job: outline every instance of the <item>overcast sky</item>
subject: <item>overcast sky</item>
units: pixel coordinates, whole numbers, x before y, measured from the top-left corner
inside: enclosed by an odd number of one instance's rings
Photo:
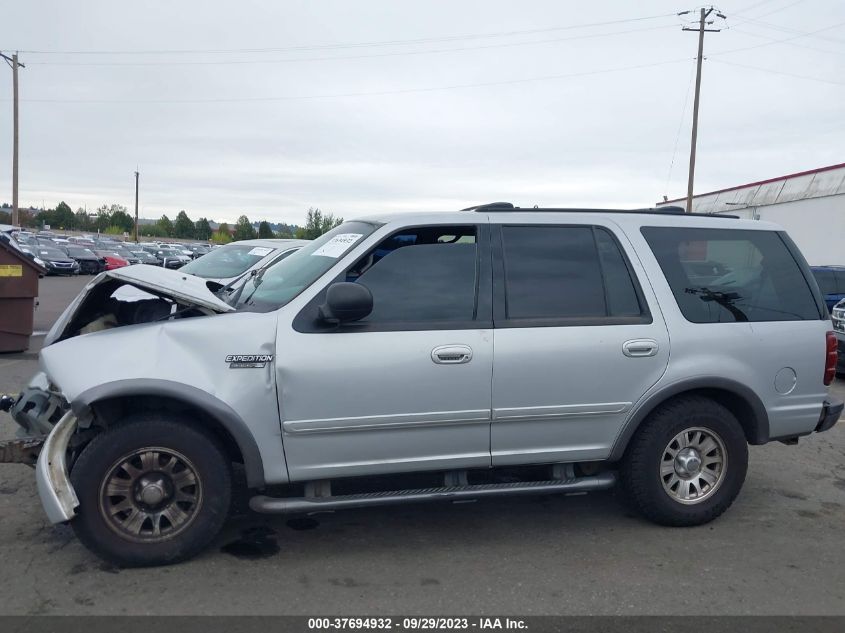
[[[174,216],[182,208],[191,216],[231,221],[244,212],[254,220],[301,222],[309,205],[349,218],[370,212],[457,209],[476,203],[503,200],[522,206],[643,206],[685,195],[696,35],[682,30],[676,12],[697,7],[659,0],[582,2],[553,0],[337,1],[49,1],[4,2],[0,31],[0,51],[22,50],[20,206],[53,206],[63,199],[75,208],[114,202],[133,207],[133,170],[141,170],[141,217]],[[845,161],[845,3],[841,0],[728,0],[720,6],[730,28],[706,36],[696,190],[701,192]],[[12,106],[10,68],[0,67],[0,201],[11,201]]]

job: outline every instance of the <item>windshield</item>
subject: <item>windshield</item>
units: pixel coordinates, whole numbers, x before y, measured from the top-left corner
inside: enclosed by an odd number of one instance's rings
[[[95,254],[90,250],[86,248],[76,247],[68,247],[68,255],[72,257],[91,257]]]
[[[330,269],[342,257],[357,244],[376,230],[379,225],[358,221],[344,223],[305,246],[254,279],[241,298],[243,308],[269,311],[285,305]]]
[[[59,250],[55,248],[49,248],[39,247],[37,250],[37,254],[40,258],[53,260],[60,259],[67,259],[67,257],[64,253]]]
[[[266,246],[259,246],[244,244],[230,244],[200,257],[184,266],[181,270],[199,277],[217,279],[233,277],[245,272],[258,262],[272,253],[277,252],[278,248]]]

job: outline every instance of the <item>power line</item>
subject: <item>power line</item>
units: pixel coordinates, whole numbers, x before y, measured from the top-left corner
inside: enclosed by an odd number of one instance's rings
[[[842,82],[799,74],[780,70],[772,69],[751,65],[728,61],[719,59],[720,60],[710,60],[716,63],[768,73],[781,75],[801,79],[814,81],[832,85],[845,86],[845,82]]]
[[[59,103],[112,104],[180,104],[213,103],[271,102],[337,98],[382,96],[432,92],[516,84],[581,77],[657,67],[689,61],[692,58],[680,58],[672,60],[579,72],[516,79],[442,86],[366,92],[334,93],[307,95],[295,95],[268,97],[244,97],[197,99],[156,99],[152,100],[122,99],[25,99],[31,103]]]
[[[761,14],[754,17],[753,19],[757,19],[771,15],[780,12],[797,5],[802,3],[807,0],[796,0],[788,4],[783,6],[775,9],[766,13]],[[744,19],[741,14],[745,11],[749,10],[748,6],[745,9],[732,13],[741,19]],[[741,22],[737,24],[744,23]]]
[[[190,61],[153,61],[131,62],[89,62],[37,61],[29,63],[36,65],[63,66],[133,66],[142,67],[147,66],[242,65],[258,65],[359,59],[436,54],[502,48],[515,47],[608,37],[639,32],[675,28],[675,25],[660,25],[656,26],[595,34],[521,42],[511,42],[441,49],[433,49],[418,51],[398,51],[345,56],[337,56],[302,58],[250,60]]]
[[[798,39],[840,27],[845,25],[845,21],[839,23],[833,24],[811,32],[806,32],[786,38],[774,40],[767,42],[754,45],[719,51],[708,54],[711,56],[715,56],[750,50],[769,46],[780,43],[786,43]]]
[[[132,51],[128,50],[95,51],[71,50],[22,50],[23,53],[46,55],[146,55],[167,54],[171,55],[186,54],[217,54],[250,53],[293,52],[301,51],[390,46],[400,46],[461,40],[506,37],[611,25],[673,17],[675,13],[664,14],[600,22],[534,29],[475,34],[468,34],[438,37],[339,44],[309,45],[288,47],[225,49],[191,49],[145,50]]]
[[[769,40],[770,42],[783,44],[789,46],[820,52],[830,55],[845,55],[845,50],[839,51],[834,51],[820,48],[806,44],[802,44],[792,41],[779,40],[770,36],[760,34],[751,32],[744,29],[732,29],[749,36],[757,38]]]
[[[760,20],[747,18],[737,25],[743,25],[747,24],[751,25],[787,33],[801,34],[811,36],[818,39],[841,44],[845,43],[845,40],[829,36],[817,35],[793,28],[774,24]],[[732,29],[736,27],[728,27]]]

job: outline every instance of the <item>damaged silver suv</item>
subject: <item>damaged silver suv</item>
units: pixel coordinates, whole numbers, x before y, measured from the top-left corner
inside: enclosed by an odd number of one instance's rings
[[[164,565],[196,555],[214,539],[229,513],[233,463],[243,463],[253,511],[267,513],[302,513],[399,503],[604,490],[619,482],[645,517],[667,526],[699,525],[720,516],[733,502],[745,479],[749,446],[779,440],[789,444],[834,425],[844,405],[827,394],[836,368],[836,342],[822,297],[805,262],[788,236],[773,223],[684,214],[676,209],[633,211],[522,209],[497,202],[456,213],[373,217],[345,223],[249,281],[235,301],[223,302],[198,278],[161,268],[137,266],[104,273],[88,284],[47,335],[39,372],[10,409],[22,429],[18,455],[38,453],[36,473],[40,498],[51,522],[69,522],[82,542],[100,556],[120,565]],[[77,371],[83,358],[99,359],[84,372]]]

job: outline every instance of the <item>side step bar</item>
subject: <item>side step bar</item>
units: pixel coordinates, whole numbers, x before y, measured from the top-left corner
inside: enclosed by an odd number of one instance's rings
[[[334,496],[280,497],[256,496],[250,499],[249,505],[252,510],[262,513],[307,513],[343,509],[379,506],[403,503],[415,503],[433,501],[452,501],[469,500],[508,495],[565,494],[579,493],[609,489],[615,485],[616,473],[608,472],[595,475],[559,480],[453,486],[422,489],[414,489]]]

